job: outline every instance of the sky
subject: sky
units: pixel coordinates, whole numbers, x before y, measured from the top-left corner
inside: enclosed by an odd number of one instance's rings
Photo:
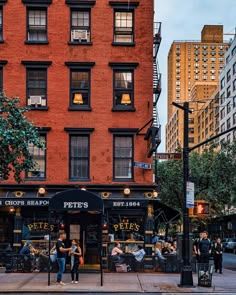
[[[234,34],[236,26],[236,0],[155,0],[155,21],[159,21],[162,22],[162,40],[158,55],[158,60],[160,71],[162,74],[162,92],[158,104],[158,110],[160,122],[162,126],[162,142],[158,149],[158,152],[165,152],[165,127],[167,120],[167,60],[168,52],[173,41],[176,40],[200,40],[201,36],[201,30],[205,24],[212,25],[217,25],[219,24],[224,25],[224,33]],[[233,35],[224,35],[224,41],[234,37]]]

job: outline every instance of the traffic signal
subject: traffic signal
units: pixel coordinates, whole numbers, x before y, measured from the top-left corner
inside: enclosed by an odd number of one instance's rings
[[[195,201],[194,214],[195,215],[199,216],[204,215],[209,215],[210,213],[210,203],[203,200],[201,201]]]

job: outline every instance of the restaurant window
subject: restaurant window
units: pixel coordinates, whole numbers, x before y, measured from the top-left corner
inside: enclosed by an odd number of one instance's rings
[[[34,160],[36,164],[34,168],[29,170],[26,174],[26,179],[33,179],[35,180],[40,179],[38,180],[44,179],[46,178],[46,135],[41,135],[40,137],[41,143],[43,143],[45,147],[45,148],[40,148],[31,143],[29,145],[29,151],[32,156],[33,156],[33,160]]]
[[[67,62],[65,64],[69,67],[70,71],[70,95],[69,110],[77,110],[90,111],[91,109],[91,69],[94,65],[96,63],[91,62],[87,63]]]
[[[121,207],[120,210],[116,209],[113,213],[109,215],[109,233],[111,237],[111,240],[116,241],[122,241],[126,242],[124,246],[130,249],[123,249],[125,253],[136,249],[138,245],[135,245],[135,241],[140,242],[144,241],[144,232],[145,216],[143,210],[137,209],[132,215],[123,213]],[[141,206],[139,201],[131,203],[137,207]],[[119,205],[119,202],[115,202],[115,204]],[[109,249],[110,254],[112,249]]]
[[[70,135],[70,180],[89,180],[89,135]]]
[[[91,24],[90,17],[91,19],[90,13],[90,9],[88,10],[79,10],[71,9],[71,34],[70,41],[74,43],[89,43],[91,40]]]
[[[28,42],[39,43],[44,43],[48,41],[47,34],[47,10],[46,8],[40,9],[42,8],[28,8],[27,11],[27,40]]]
[[[114,135],[114,143],[113,168],[113,174],[115,180],[132,180],[133,178],[133,136]]]

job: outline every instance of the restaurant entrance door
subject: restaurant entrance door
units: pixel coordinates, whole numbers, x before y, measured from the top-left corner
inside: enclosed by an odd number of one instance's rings
[[[67,218],[68,224],[69,240],[78,239],[83,255],[85,265],[82,268],[94,269],[99,268],[100,259],[99,256],[99,241],[100,221],[100,216],[97,214],[92,214],[85,212],[73,214],[69,213]]]

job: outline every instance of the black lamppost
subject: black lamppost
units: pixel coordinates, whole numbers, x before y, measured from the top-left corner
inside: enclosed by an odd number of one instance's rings
[[[183,138],[184,143],[183,148],[183,204],[182,208],[183,212],[183,230],[182,253],[182,257],[183,263],[181,271],[180,286],[183,287],[193,287],[193,279],[191,262],[190,243],[190,232],[189,228],[190,224],[189,219],[188,209],[186,205],[187,203],[187,183],[189,175],[189,144],[188,140],[189,134],[189,129],[188,125],[189,121],[189,113],[192,113],[189,109],[189,102],[184,102],[183,106],[173,102],[172,104],[178,108],[182,109],[184,112],[184,140]]]

